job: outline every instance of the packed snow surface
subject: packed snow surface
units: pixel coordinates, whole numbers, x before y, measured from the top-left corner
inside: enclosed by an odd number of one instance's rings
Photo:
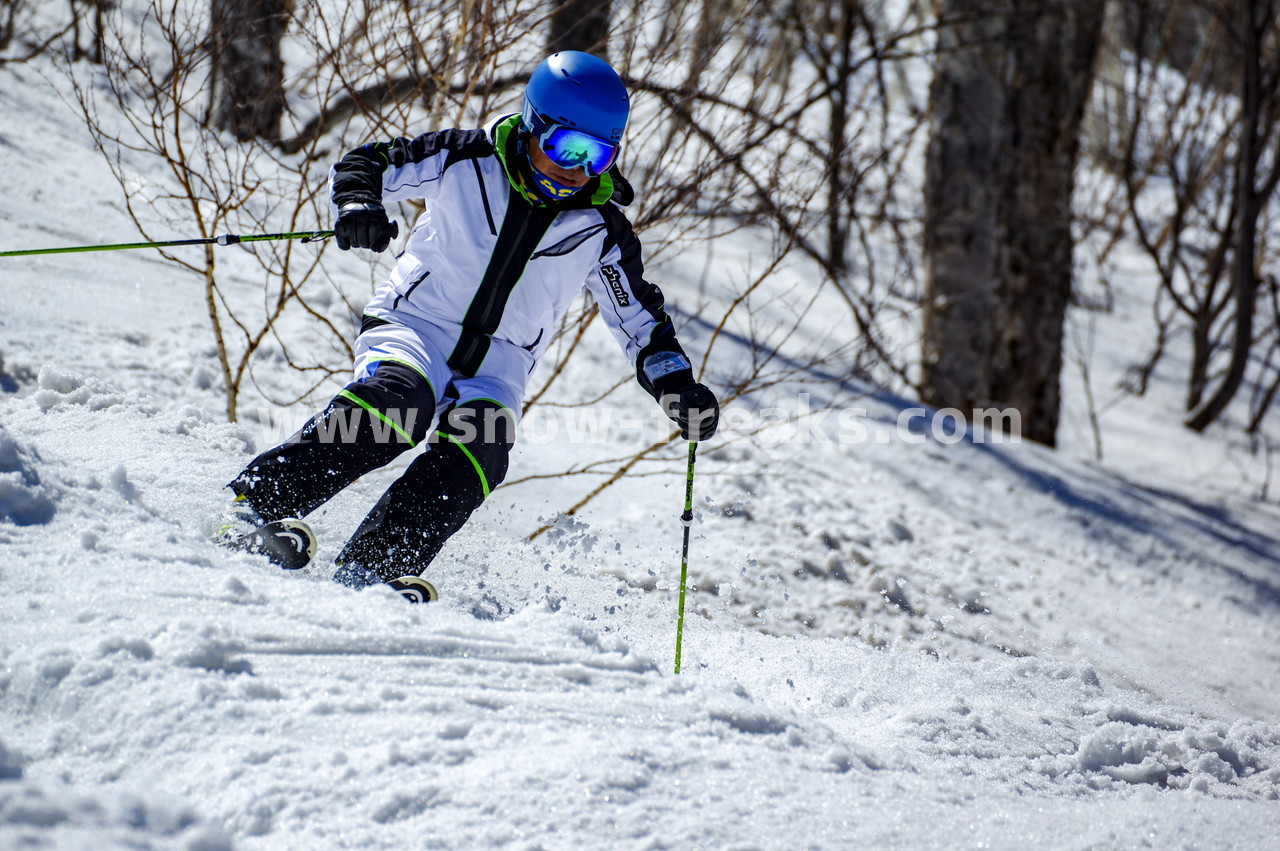
[[[661,433],[607,432],[602,443],[522,440],[510,477],[428,572],[444,599],[413,607],[383,588],[354,592],[329,582],[333,555],[395,471],[368,476],[312,517],[322,545],[314,566],[294,575],[208,543],[229,479],[272,438],[259,421],[225,422],[199,286],[153,256],[140,252],[0,261],[0,847],[254,849],[309,848],[1280,848],[1280,509],[1231,488],[1231,470],[1205,484],[1177,475],[1221,451],[1209,438],[1181,438],[1159,469],[1114,469],[1030,445],[995,444],[896,427],[913,403],[860,388],[807,385],[815,408],[856,398],[867,440],[847,444],[800,436],[720,436],[700,449],[682,674],[672,673],[684,450],[679,444],[573,516],[562,517],[601,477],[528,478],[629,453]],[[0,215],[0,246],[15,247],[129,239],[113,182],[73,117],[28,69],[3,71],[24,86],[0,86],[0,146],[10,183]],[[1158,457],[1169,414],[1155,397],[1110,440],[1108,457]],[[612,384],[630,371],[598,327],[562,385]],[[703,298],[675,260],[658,270],[676,309]],[[358,293],[357,258],[332,252],[324,262]],[[652,403],[636,389],[610,398],[645,423]],[[747,351],[721,346],[709,377],[728,376]],[[59,138],[67,164],[48,169],[46,138]],[[685,339],[698,352],[709,334],[689,320]]]

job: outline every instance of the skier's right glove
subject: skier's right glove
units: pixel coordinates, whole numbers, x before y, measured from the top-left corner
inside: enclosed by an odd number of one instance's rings
[[[683,439],[705,442],[716,433],[719,417],[719,405],[715,395],[707,386],[696,382],[691,365],[682,352],[664,351],[649,355],[644,361],[641,368],[642,381],[652,392],[660,407],[680,428]]]
[[[337,244],[340,249],[345,251],[352,247],[364,248],[379,252],[385,251],[389,247],[390,241],[398,235],[398,224],[389,221],[384,208],[380,204],[357,202],[342,205],[334,227]]]

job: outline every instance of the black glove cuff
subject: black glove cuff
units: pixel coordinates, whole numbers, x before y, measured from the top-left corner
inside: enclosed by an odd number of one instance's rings
[[[686,355],[680,349],[664,349],[651,352],[642,352],[637,365],[637,377],[641,386],[655,398],[660,400],[662,396],[675,392],[679,392],[696,384],[691,364]]]
[[[652,385],[655,398],[659,399],[672,394],[679,394],[696,386],[697,384],[692,370],[683,370],[664,376]]]

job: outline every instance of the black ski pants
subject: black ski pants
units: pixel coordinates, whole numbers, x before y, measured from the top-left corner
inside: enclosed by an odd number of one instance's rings
[[[288,441],[259,455],[229,484],[267,520],[306,516],[364,474],[385,465],[425,441],[429,444],[382,496],[340,552],[336,580],[355,587],[422,572],[506,474],[515,428],[510,413],[491,400],[451,400],[447,391],[436,430],[429,430],[436,413],[436,396],[427,379],[406,364],[382,361],[374,375],[349,385]]]

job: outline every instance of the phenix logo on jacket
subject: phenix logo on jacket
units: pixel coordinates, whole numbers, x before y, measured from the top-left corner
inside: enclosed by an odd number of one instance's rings
[[[584,285],[591,291],[607,324],[632,363],[641,363],[653,353],[681,352],[659,288],[644,279],[640,244],[621,207],[633,199],[632,189],[615,169],[594,179],[572,197],[559,201],[544,200],[530,184],[532,177],[518,137],[519,115],[501,117],[482,129],[441,131],[364,146],[347,155],[332,168],[332,199],[336,208],[348,203],[424,199],[425,206],[389,279],[378,288],[364,312],[371,319],[417,326],[425,322],[443,331],[451,351],[447,365],[463,377],[477,374],[495,343],[524,352],[525,377],[549,345],[553,327]]]

